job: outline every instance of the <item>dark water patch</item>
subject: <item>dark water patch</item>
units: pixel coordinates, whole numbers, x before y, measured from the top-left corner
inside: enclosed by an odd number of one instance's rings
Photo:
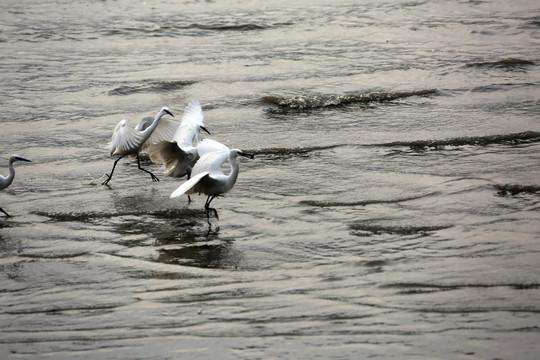
[[[537,28],[540,27],[540,20],[532,20],[526,24],[529,27]]]
[[[74,212],[58,213],[38,211],[32,213],[36,215],[47,217],[53,221],[64,222],[92,222],[97,219],[109,219],[114,217],[133,216],[150,216],[168,219],[173,219],[196,216],[206,214],[204,210],[196,209],[179,208],[177,209],[167,209],[151,210],[137,209],[113,212]]]
[[[498,69],[509,70],[518,69],[522,69],[526,66],[536,65],[535,63],[529,60],[513,58],[502,59],[504,60],[493,61],[475,62],[464,65],[467,67],[483,68]]]
[[[281,110],[285,109],[290,110],[306,110],[338,107],[356,104],[366,104],[374,102],[386,102],[416,96],[427,96],[436,94],[438,90],[432,89],[427,90],[423,90],[399,92],[376,92],[368,93],[356,92],[347,94],[331,95],[320,94],[310,95],[303,95],[286,97],[282,96],[265,96],[261,98],[262,103],[278,106]]]
[[[238,288],[234,290],[215,291],[199,294],[188,294],[190,293],[166,297],[154,301],[161,303],[168,303],[189,304],[193,303],[197,304],[203,302],[215,302],[241,299],[244,301],[250,299],[258,299],[268,297],[269,295],[263,292],[255,292],[251,289]]]
[[[155,271],[132,271],[126,276],[137,279],[142,279],[173,280],[184,280],[191,279],[204,278],[204,275],[199,275],[182,272]],[[158,291],[163,291],[163,289],[155,290],[148,289],[147,292]]]
[[[368,223],[354,223],[349,225],[354,235],[361,236],[367,236],[387,234],[394,235],[428,235],[431,233],[451,227],[451,225],[424,226],[406,225],[401,226],[395,225],[380,225]]]
[[[88,255],[91,253],[85,252],[81,252],[80,253],[76,253],[54,254],[29,254],[21,253],[17,256],[28,258],[35,259],[67,259],[79,257]]]
[[[311,153],[319,151],[333,149],[344,145],[329,145],[327,146],[298,147],[294,148],[270,148],[254,150],[246,150],[246,152],[252,153],[258,157],[274,159],[280,158],[301,157],[308,157]]]
[[[271,26],[263,24],[251,23],[239,23],[235,24],[229,23],[222,23],[204,24],[194,23],[189,25],[181,27],[176,28],[191,29],[195,29],[211,31],[251,31],[264,30],[270,28]]]
[[[384,259],[377,259],[375,260],[370,260],[358,262],[358,265],[370,267],[378,267],[386,265],[390,264],[389,263],[389,261]]]
[[[184,87],[195,84],[197,81],[181,80],[177,80],[175,81],[144,81],[131,85],[123,85],[109,91],[108,94],[112,96],[119,95],[127,95],[144,92],[154,92],[161,93],[175,91]]]
[[[176,248],[158,249],[159,254],[156,261],[161,263],[196,267],[201,268],[224,269],[226,268],[231,269],[237,268],[242,255],[235,250],[232,241],[222,241],[214,243],[208,243],[194,244],[187,246],[179,246]]]
[[[448,146],[484,146],[496,144],[516,145],[540,142],[540,132],[530,131],[526,132],[515,133],[500,135],[492,135],[468,137],[459,137],[443,140],[426,140],[404,141],[398,141],[387,143],[375,144],[375,146],[393,147],[404,146],[416,151],[422,151],[428,148],[435,149],[442,149]]]
[[[436,284],[408,282],[404,282],[400,283],[395,283],[380,285],[379,288],[402,289],[431,289],[439,291],[455,290],[459,289],[468,288],[489,288],[506,287],[518,290],[535,290],[540,287],[539,283],[523,283],[481,284]]]
[[[509,91],[514,90],[520,88],[527,88],[534,87],[538,84],[531,82],[520,82],[518,83],[513,82],[509,83],[498,83],[486,85],[478,86],[471,88],[470,91],[474,93],[485,93],[498,92],[502,90],[505,91]],[[509,105],[507,103],[503,103],[498,105],[506,107]]]
[[[78,306],[69,307],[71,306],[61,307],[57,307],[53,305],[46,307],[38,309],[18,310],[9,311],[4,311],[5,314],[16,315],[44,314],[55,314],[69,312],[91,312],[103,310],[111,310],[126,305],[122,303],[117,303],[115,304],[100,304],[80,307]]]
[[[235,32],[260,31],[279,26],[288,25],[285,23],[278,23],[271,25],[260,23],[250,23],[222,22],[204,23],[193,23],[189,24],[177,22],[170,22],[157,25],[155,23],[149,24],[143,23],[137,26],[114,28],[107,28],[100,31],[105,36],[123,36],[130,37],[134,36],[138,37],[142,36],[153,37],[188,36],[200,36],[206,33],[225,32]]]
[[[300,204],[323,208],[330,207],[345,207],[364,206],[378,204],[398,203],[408,201],[424,198],[424,197],[434,195],[432,193],[415,196],[385,200],[363,200],[350,202],[344,201],[331,201],[309,200],[304,200],[300,201]]]
[[[498,191],[497,193],[502,196],[510,195],[514,196],[520,194],[535,194],[540,193],[540,186],[536,185],[530,185],[508,184],[495,184],[494,186]]]

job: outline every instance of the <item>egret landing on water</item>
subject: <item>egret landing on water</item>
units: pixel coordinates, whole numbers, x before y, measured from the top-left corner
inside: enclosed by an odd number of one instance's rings
[[[224,145],[216,141],[209,139],[204,139],[197,147],[200,157],[192,171],[191,178],[188,180],[170,195],[170,199],[186,194],[203,193],[208,196],[205,205],[207,218],[209,221],[209,212],[211,209],[219,220],[217,209],[209,207],[213,199],[231,190],[235,183],[239,172],[239,165],[236,159],[238,155],[253,159],[255,155],[245,153],[238,149],[230,149]],[[231,164],[231,171],[228,175],[224,175],[221,167],[228,158]]]
[[[0,190],[2,190],[10,186],[14,178],[15,174],[15,170],[13,164],[16,161],[21,161],[32,162],[15,154],[10,157],[9,164],[9,175],[6,177],[2,177],[4,176],[0,175]],[[1,208],[0,207],[0,211],[3,212],[6,216],[11,217],[8,213]]]
[[[166,114],[174,116],[167,107],[163,107],[153,120],[152,124],[143,130],[128,128],[126,120],[120,121],[114,131],[110,145],[110,155],[119,157],[115,161],[110,174],[106,174],[107,178],[102,184],[107,185],[112,178],[116,166],[119,160],[128,155],[135,156],[137,159],[138,168],[143,171],[151,175],[152,181],[160,181],[157,177],[149,171],[140,166],[139,153],[146,141],[156,142],[172,138],[174,132],[178,126],[178,122],[171,122],[162,127],[158,127],[161,118]]]

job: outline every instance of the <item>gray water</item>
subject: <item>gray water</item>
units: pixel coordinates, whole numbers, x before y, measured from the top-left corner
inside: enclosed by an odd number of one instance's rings
[[[14,217],[0,217],[0,359],[363,359],[537,359],[540,348],[540,4],[536,1],[185,1],[94,1],[6,0],[0,4],[0,140],[1,174],[7,175],[7,160],[14,152],[33,161],[17,164],[14,184],[0,193],[0,206]],[[156,184],[129,159],[121,159],[109,187],[100,185],[113,163],[106,148],[117,122],[126,118],[131,126],[167,105],[179,119],[188,100],[200,99],[212,137],[232,147],[255,153],[255,160],[241,159],[239,179],[231,192],[213,202],[221,218],[206,220],[203,197],[169,199],[169,195],[185,180],[165,177],[161,168],[143,157],[142,164],[162,179]]]

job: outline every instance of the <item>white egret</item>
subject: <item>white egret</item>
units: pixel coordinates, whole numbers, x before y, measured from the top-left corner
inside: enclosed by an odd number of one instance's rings
[[[110,145],[110,155],[119,157],[114,162],[110,175],[106,173],[107,179],[101,184],[107,185],[111,179],[118,161],[127,155],[137,158],[138,169],[146,172],[151,175],[152,181],[160,181],[157,177],[149,171],[140,166],[139,153],[145,142],[157,142],[168,139],[172,137],[171,133],[176,130],[178,123],[172,122],[163,122],[166,126],[158,127],[161,119],[166,113],[174,117],[167,107],[163,107],[154,119],[151,125],[142,130],[133,129],[127,126],[127,120],[121,120],[117,125],[114,131]]]
[[[202,140],[200,129],[210,134],[204,125],[204,115],[200,104],[198,100],[191,100],[185,108],[182,120],[171,141],[164,141],[148,145],[147,150],[151,160],[155,163],[164,165],[165,175],[177,178],[188,175],[188,180],[191,173],[193,165],[198,158],[197,148],[194,145],[194,139],[198,142]]]
[[[2,190],[10,186],[14,179],[15,174],[15,170],[13,164],[16,161],[22,161],[31,162],[30,160],[23,158],[18,155],[15,154],[10,157],[9,162],[9,175],[6,177],[0,175],[0,190]],[[11,217],[8,213],[1,208],[0,207],[0,211],[3,212],[6,216]]]
[[[203,193],[208,196],[205,205],[207,219],[209,219],[209,211],[212,210],[218,220],[219,218],[216,208],[211,208],[210,205],[213,199],[229,191],[235,185],[239,171],[239,165],[236,158],[239,155],[253,159],[255,155],[245,153],[238,149],[230,149],[224,145],[216,141],[209,139],[205,139],[198,144],[197,148],[200,158],[196,163],[192,171],[191,178],[183,184],[170,195],[170,199],[186,194]],[[228,158],[231,165],[231,172],[225,176],[221,168]]]

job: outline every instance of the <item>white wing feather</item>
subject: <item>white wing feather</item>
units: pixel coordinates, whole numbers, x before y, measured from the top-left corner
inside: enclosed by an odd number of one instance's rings
[[[191,100],[185,108],[184,113],[182,118],[182,122],[189,122],[198,125],[202,125],[204,120],[204,115],[199,101],[195,99]]]
[[[204,177],[210,173],[207,172],[203,172],[194,176],[189,180],[185,182],[173,192],[170,196],[170,198],[174,198],[178,197],[182,195],[188,191],[194,186]]]
[[[180,126],[180,122],[172,119],[166,118],[167,119],[162,118],[159,123],[145,143],[144,148],[151,144],[157,143],[163,141],[172,141],[174,137],[176,130]]]
[[[201,156],[194,166],[192,172],[192,176],[204,172],[208,172],[212,177],[216,176],[223,175],[222,166],[225,161],[227,161],[229,153],[227,152],[213,152],[208,154]]]
[[[124,119],[119,122],[116,127],[113,134],[109,148],[111,155],[118,155],[122,156],[137,152],[142,144],[143,138],[139,132],[127,126],[127,121]]]
[[[227,146],[219,142],[212,139],[206,138],[198,143],[197,148],[198,153],[201,157],[207,154],[214,152],[227,152],[227,154],[230,150]]]
[[[182,122],[182,123],[177,129],[174,135],[173,140],[177,143],[180,148],[184,149],[193,147],[193,141],[195,137],[196,133],[196,125],[189,123]]]

